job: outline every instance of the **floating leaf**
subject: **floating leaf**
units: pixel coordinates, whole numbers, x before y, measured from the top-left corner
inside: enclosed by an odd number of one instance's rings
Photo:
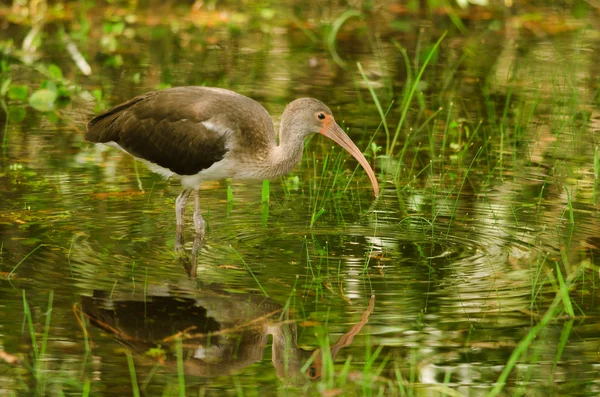
[[[28,86],[24,85],[12,85],[8,90],[8,98],[12,100],[26,101],[27,100],[28,90]]]
[[[57,98],[57,93],[52,90],[43,88],[34,92],[29,99],[30,106],[37,110],[42,112],[46,112],[54,109],[54,105]]]

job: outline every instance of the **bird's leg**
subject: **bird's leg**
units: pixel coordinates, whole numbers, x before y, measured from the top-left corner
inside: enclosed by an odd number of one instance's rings
[[[176,199],[176,228],[175,247],[175,251],[183,250],[184,242],[184,217],[187,201],[193,189],[184,189]]]
[[[179,261],[181,262],[185,270],[188,275],[192,280],[196,279],[198,262],[197,261],[198,257],[198,253],[202,247],[204,240],[199,234],[195,234],[194,241],[191,256],[188,256],[186,250],[182,249],[177,252]]]
[[[205,229],[205,222],[200,212],[200,205],[199,201],[198,188],[193,191],[194,195],[194,202],[195,204],[193,217],[196,234],[202,238],[204,237]]]
[[[192,280],[196,279],[197,271],[197,266],[198,251],[202,248],[202,244],[204,240],[200,234],[196,234],[194,238],[194,242],[192,250],[191,264],[190,268],[187,272],[189,276]]]

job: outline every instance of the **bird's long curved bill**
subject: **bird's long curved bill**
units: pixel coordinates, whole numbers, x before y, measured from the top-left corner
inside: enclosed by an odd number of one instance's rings
[[[372,169],[363,154],[337,123],[332,121],[321,129],[320,133],[325,136],[331,139],[351,154],[361,165],[367,173],[373,186],[375,196],[379,196],[379,189],[378,182]]]

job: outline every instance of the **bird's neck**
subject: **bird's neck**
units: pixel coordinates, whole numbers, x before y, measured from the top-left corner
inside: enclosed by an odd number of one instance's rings
[[[292,130],[286,130],[281,128],[279,132],[279,145],[273,147],[271,154],[271,167],[273,176],[280,176],[286,174],[292,170],[301,160],[304,147],[304,141],[301,134],[296,133]]]

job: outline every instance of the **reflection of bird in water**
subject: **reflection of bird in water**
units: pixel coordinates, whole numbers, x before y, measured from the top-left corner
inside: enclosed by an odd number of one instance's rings
[[[257,102],[247,97],[225,89],[188,86],[150,92],[136,97],[97,116],[89,122],[85,138],[89,141],[117,147],[149,165],[152,170],[168,177],[176,177],[181,179],[184,189],[177,199],[176,205],[177,227],[176,250],[183,244],[183,217],[188,198],[193,192],[195,202],[194,221],[196,233],[203,236],[205,224],[199,209],[198,189],[202,181],[228,178],[261,180],[281,176],[292,170],[301,160],[305,138],[315,133],[319,133],[333,140],[354,156],[367,172],[377,196],[380,191],[375,175],[362,153],[336,122],[329,108],[320,101],[310,98],[297,99],[289,104],[283,113],[278,136],[274,132],[272,120],[267,111]]]
[[[85,315],[86,319],[94,325],[108,332],[136,353],[141,360],[150,356],[146,354],[159,346],[162,353],[157,359],[168,369],[176,370],[176,345],[178,340],[182,341],[184,374],[206,377],[231,374],[261,360],[268,340],[268,335],[272,335],[272,361],[278,377],[299,384],[304,378],[301,370],[307,361],[312,360],[304,374],[311,379],[318,379],[321,375],[322,352],[318,349],[313,352],[303,350],[297,346],[297,330],[295,322],[289,320],[282,306],[263,296],[247,294],[231,294],[217,288],[207,287],[200,290],[165,287],[147,291],[145,295],[132,297],[131,293],[123,294],[94,291],[94,297],[82,297],[79,315]],[[330,354],[334,359],[342,348],[350,345],[354,337],[367,322],[374,307],[374,296],[372,296],[368,308],[363,314],[360,322],[356,324],[331,347]]]

